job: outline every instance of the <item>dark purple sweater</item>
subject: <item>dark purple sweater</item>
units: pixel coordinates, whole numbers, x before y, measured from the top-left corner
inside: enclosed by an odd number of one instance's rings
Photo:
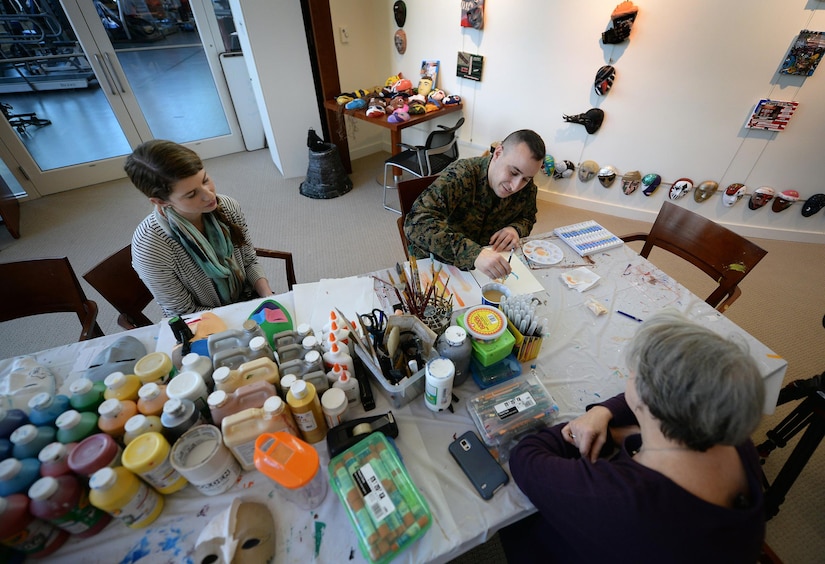
[[[757,453],[751,441],[737,448],[748,479],[749,493],[741,508],[724,508],[699,499],[661,474],[634,461],[630,455],[641,446],[640,435],[630,436],[611,460],[600,458],[595,464],[581,457],[577,449],[562,439],[561,424],[524,438],[511,452],[510,469],[516,483],[538,509],[538,513],[503,530],[501,536],[510,563],[547,562],[646,562],[752,563],[757,562],[765,531],[761,477]],[[638,423],[620,394],[601,404],[614,414],[610,426],[619,427]]]

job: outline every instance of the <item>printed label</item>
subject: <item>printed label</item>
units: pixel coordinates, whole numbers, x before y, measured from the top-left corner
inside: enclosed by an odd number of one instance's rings
[[[304,413],[293,413],[295,419],[298,426],[302,431],[307,432],[314,431],[318,426],[312,411],[308,411]]]
[[[50,519],[51,522],[72,534],[77,534],[85,532],[97,524],[105,513],[89,503],[88,494],[82,494],[77,507],[71,510],[61,517],[56,519]]]
[[[395,511],[395,507],[377,475],[368,462],[353,474],[353,478],[360,490],[369,511],[374,521],[379,522],[390,514]]]
[[[158,490],[164,489],[173,485],[179,480],[181,476],[172,466],[168,457],[157,467],[139,476],[144,479]]]
[[[515,415],[535,406],[536,402],[529,392],[526,392],[500,403],[495,405],[495,410],[500,420],[504,420],[511,416]]]
[[[243,465],[247,467],[254,464],[255,440],[254,440],[232,446],[232,450],[237,456]]]
[[[126,525],[131,527],[139,525],[151,515],[157,507],[159,499],[158,495],[147,484],[141,483],[137,492],[124,506],[111,513],[123,521]]]

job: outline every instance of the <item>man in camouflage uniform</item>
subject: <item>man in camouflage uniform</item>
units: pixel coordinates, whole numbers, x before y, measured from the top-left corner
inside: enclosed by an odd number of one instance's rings
[[[487,156],[458,160],[445,169],[436,181],[420,195],[405,218],[404,231],[416,258],[428,258],[431,252],[438,260],[465,270],[476,268],[493,279],[506,277],[511,271],[507,258],[498,253],[516,248],[520,238],[528,235],[536,221],[536,186],[532,180],[542,165],[545,154],[545,145],[539,135],[530,130],[519,130],[511,134]]]

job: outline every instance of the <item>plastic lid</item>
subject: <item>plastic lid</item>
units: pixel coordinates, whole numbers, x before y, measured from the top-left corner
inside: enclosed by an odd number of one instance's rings
[[[191,393],[197,391],[198,388],[205,385],[203,379],[199,373],[192,371],[182,371],[167,384],[166,392],[170,399],[174,397],[186,396]]]
[[[158,351],[147,354],[135,363],[134,372],[141,379],[148,378],[158,378],[163,376],[171,371],[173,367],[171,359],[167,354],[161,351]]]
[[[249,342],[249,346],[252,351],[257,351],[263,349],[267,344],[265,338],[261,336],[257,336],[252,338]]]
[[[207,404],[210,408],[215,407],[219,407],[226,403],[228,395],[225,391],[221,390],[217,390],[209,394],[207,398]]]
[[[110,464],[119,457],[120,448],[113,438],[105,433],[98,433],[88,437],[83,440],[70,452],[68,460],[69,467],[76,473],[81,475],[88,476],[103,465]]]
[[[70,384],[69,389],[70,393],[74,395],[78,395],[83,394],[90,392],[93,388],[93,383],[90,379],[86,378],[79,378]]]
[[[321,357],[320,353],[316,350],[311,350],[305,354],[304,360],[309,363],[315,363],[319,361]]]
[[[33,483],[28,490],[28,497],[34,500],[38,500],[39,501],[47,499],[58,492],[59,486],[58,481],[53,477],[42,477]]]
[[[41,463],[54,462],[65,458],[69,452],[67,446],[59,442],[52,442],[41,449],[38,455],[38,459]]]
[[[293,374],[287,374],[281,378],[280,383],[281,387],[286,390],[290,389],[293,384],[298,381],[298,377]]]
[[[317,338],[313,335],[308,335],[302,339],[302,344],[303,348],[308,349],[312,349],[317,346],[318,342]]]
[[[299,335],[308,335],[312,329],[309,323],[302,323],[297,326],[296,331]]]
[[[47,392],[42,392],[35,395],[29,400],[28,405],[29,409],[43,409],[49,407],[53,402],[53,396]]]
[[[150,467],[155,466],[156,463],[151,462],[151,459],[164,458],[170,447],[168,443],[160,433],[156,432],[145,432],[132,440],[123,451],[122,460],[123,465],[133,471],[138,471],[143,472],[138,468],[134,468],[148,463]]]
[[[467,331],[472,337],[481,341],[492,341],[500,337],[507,329],[507,323],[502,311],[493,306],[485,305],[471,307],[465,314],[464,321]]]
[[[263,408],[266,413],[274,414],[279,412],[283,407],[284,403],[282,399],[278,396],[273,396],[264,401]]]
[[[307,388],[307,384],[304,380],[296,380],[289,389],[293,396],[297,399],[301,399],[307,396],[308,392]]]
[[[338,410],[347,405],[347,400],[345,392],[339,388],[330,388],[323,393],[321,400],[322,407],[327,410],[332,411]]]
[[[104,383],[107,388],[113,389],[117,389],[123,386],[126,382],[126,375],[122,372],[113,372],[104,379]]]
[[[58,428],[63,429],[69,429],[73,428],[78,425],[81,421],[81,417],[80,413],[75,410],[68,410],[63,413],[56,418],[55,424]]]
[[[117,476],[113,468],[109,467],[105,467],[96,471],[89,479],[89,485],[91,489],[104,490],[108,489],[114,486],[117,480]]]
[[[98,412],[101,417],[115,417],[122,411],[123,407],[120,401],[116,398],[111,398],[102,402],[98,408]]]
[[[138,433],[142,430],[148,429],[149,425],[148,421],[145,415],[141,414],[136,414],[128,419],[124,425],[124,431],[133,434]]]
[[[8,458],[0,463],[0,480],[10,480],[19,474],[19,473],[22,468],[22,462],[14,458]]]
[[[459,346],[463,344],[467,336],[467,333],[462,327],[453,325],[447,328],[444,333],[445,339],[449,345],[454,346]]]
[[[194,352],[190,352],[182,358],[181,362],[182,366],[187,366],[196,363],[199,359],[201,355]]]
[[[10,441],[15,444],[26,444],[37,438],[37,429],[35,425],[27,424],[16,429],[10,436]]]
[[[225,366],[222,366],[214,370],[213,375],[213,380],[217,383],[221,383],[225,381],[230,377],[231,371],[229,367]]]
[[[253,319],[248,319],[243,322],[242,326],[243,330],[247,332],[251,332],[255,331],[260,325]]]
[[[157,397],[161,394],[161,390],[158,384],[154,382],[151,382],[146,384],[142,385],[138,391],[138,396],[140,399],[148,401]]]
[[[283,432],[261,434],[255,442],[254,464],[259,471],[286,488],[295,489],[305,486],[314,478],[320,467],[318,453],[312,446],[289,433]]]
[[[165,403],[162,409],[163,413],[173,414],[182,412],[183,406],[181,399],[177,398],[171,398]]]

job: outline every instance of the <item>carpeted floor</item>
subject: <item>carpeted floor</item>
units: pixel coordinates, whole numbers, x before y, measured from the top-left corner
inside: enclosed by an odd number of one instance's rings
[[[220,192],[236,197],[244,208],[256,246],[294,252],[298,282],[348,276],[384,268],[404,259],[396,227],[396,215],[383,209],[381,189],[375,180],[387,155],[378,154],[353,162],[353,191],[332,200],[315,200],[299,195],[299,179],[283,180],[265,150],[213,158],[205,163]],[[742,284],[743,295],[726,314],[735,322],[790,362],[786,382],[811,377],[825,370],[825,329],[821,326],[825,307],[825,244],[821,245],[754,239],[770,252]],[[14,240],[0,227],[0,262],[43,256],[68,256],[79,276],[110,254],[129,243],[134,228],[151,209],[146,199],[124,179],[24,202],[21,206],[21,239]],[[823,562],[825,544],[825,446],[815,451],[775,518],[767,523],[767,541],[780,558],[790,563]],[[0,323],[0,359],[23,354],[74,341],[80,332],[76,317],[66,313]],[[650,226],[644,223],[540,201],[536,233],[591,218],[618,234],[645,230]],[[712,283],[677,259],[654,252],[650,259],[699,295],[709,294]],[[506,562],[496,536],[487,543],[453,561],[460,564]],[[115,310],[81,279],[88,296],[98,302],[100,324],[107,334],[119,332]],[[775,414],[766,418],[753,437],[757,444],[798,402],[778,407]],[[786,448],[775,451],[767,460],[766,473],[773,480],[797,441],[797,436]],[[279,292],[286,289],[285,280],[273,271],[270,276]],[[160,320],[160,310],[154,303],[145,311],[150,318]]]

